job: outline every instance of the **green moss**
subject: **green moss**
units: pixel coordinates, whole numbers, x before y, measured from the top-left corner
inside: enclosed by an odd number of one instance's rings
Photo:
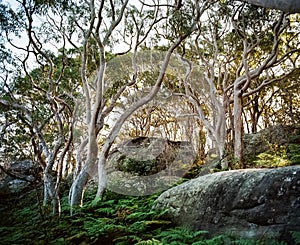
[[[133,174],[137,174],[141,176],[144,175],[146,176],[152,174],[157,173],[158,171],[155,167],[156,163],[156,159],[150,160],[139,161],[137,160],[128,158],[124,158],[119,164],[119,170],[125,172],[131,173]]]
[[[291,165],[298,164],[300,163],[300,144],[295,144],[297,143],[288,145],[287,154],[289,160]]]

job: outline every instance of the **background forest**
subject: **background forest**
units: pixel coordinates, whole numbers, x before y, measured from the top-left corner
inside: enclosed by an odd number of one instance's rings
[[[65,244],[64,235],[68,234],[70,243],[83,240],[88,243],[95,241],[108,230],[116,237],[132,236],[129,240],[136,242],[149,239],[154,243],[166,239],[162,230],[173,226],[161,217],[165,214],[152,212],[150,206],[155,197],[125,198],[106,190],[107,182],[107,159],[116,145],[126,140],[138,137],[154,137],[191,143],[195,152],[194,177],[205,161],[208,152],[214,152],[220,170],[260,166],[244,157],[245,135],[278,125],[299,125],[300,113],[299,77],[300,15],[252,5],[242,1],[220,0],[195,1],[189,0],[180,1],[168,0],[159,1],[125,0],[96,1],[46,0],[11,1],[0,1],[1,36],[0,41],[0,122],[0,169],[5,172],[11,162],[30,160],[40,168],[42,185],[37,188],[38,201],[30,204],[40,208],[38,218],[42,227],[53,226],[59,216],[64,217],[58,227],[40,234],[40,239],[51,239],[51,234],[59,237],[57,228],[62,230],[61,238],[55,242]],[[174,233],[179,233],[189,241],[194,237],[195,241],[204,234],[171,228]],[[273,144],[268,155],[260,156],[264,160],[270,156],[286,154],[287,149]],[[71,233],[63,231],[69,221],[75,226],[84,224],[86,230]],[[91,179],[96,182],[97,190],[90,190],[87,186]],[[103,218],[98,220],[90,214],[90,210]],[[286,160],[274,166],[279,166],[292,164]],[[22,210],[26,214],[13,214],[17,216],[29,214],[32,210]],[[151,203],[140,208],[140,201]],[[144,237],[133,237],[149,230]],[[83,195],[87,187],[89,195]],[[122,225],[131,227],[125,231]],[[230,239],[223,237],[215,239]]]

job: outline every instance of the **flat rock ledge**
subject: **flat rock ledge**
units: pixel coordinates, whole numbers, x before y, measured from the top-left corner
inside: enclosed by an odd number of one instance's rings
[[[175,223],[191,227],[192,229],[209,231],[209,235],[228,234],[246,238],[263,239],[267,237],[278,239],[292,244],[290,231],[300,231],[300,165],[270,169],[249,169],[220,172],[199,177],[172,188],[161,194],[154,205],[153,209],[168,209],[169,214]]]

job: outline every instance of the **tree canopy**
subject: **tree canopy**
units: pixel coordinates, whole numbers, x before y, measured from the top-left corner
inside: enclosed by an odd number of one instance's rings
[[[98,180],[98,189],[94,202],[100,201],[107,184],[106,161],[116,142],[130,137],[153,136],[192,142],[199,156],[209,149],[215,148],[223,170],[243,167],[243,135],[277,124],[299,124],[299,33],[299,14],[290,14],[298,11],[296,4],[290,12],[290,6],[269,5],[270,1],[260,2],[264,8],[239,1],[173,1],[113,0],[109,1],[26,0],[8,3],[0,1],[0,54],[1,58],[0,93],[0,155],[8,161],[19,159],[31,159],[43,168],[44,204],[51,202],[54,214],[60,214],[60,185],[63,178],[72,175],[72,183],[69,196],[70,205],[74,207],[82,205],[86,182],[92,178]],[[287,13],[269,8],[281,9]]]

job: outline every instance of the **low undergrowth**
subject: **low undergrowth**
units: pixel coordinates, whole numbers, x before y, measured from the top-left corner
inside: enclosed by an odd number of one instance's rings
[[[91,192],[86,195],[86,204],[82,208],[77,210],[75,215],[69,216],[69,208],[66,196],[62,201],[62,214],[60,218],[55,218],[50,216],[51,211],[44,207],[42,208],[37,194],[34,190],[22,199],[11,199],[6,201],[5,208],[1,208],[1,214],[0,231],[1,237],[0,244],[101,244],[105,245],[114,244],[122,245],[133,244],[146,244],[150,245],[159,244],[171,244],[175,245],[186,244],[200,245],[207,244],[283,244],[285,243],[267,240],[262,240],[258,241],[241,239],[223,235],[211,238],[206,231],[193,231],[185,227],[176,227],[168,218],[166,211],[156,211],[152,210],[152,206],[158,195],[154,195],[145,197],[135,197],[125,196],[109,192],[106,192],[102,202],[94,206],[92,205],[93,193]],[[294,236],[299,243],[299,234],[295,233]]]

